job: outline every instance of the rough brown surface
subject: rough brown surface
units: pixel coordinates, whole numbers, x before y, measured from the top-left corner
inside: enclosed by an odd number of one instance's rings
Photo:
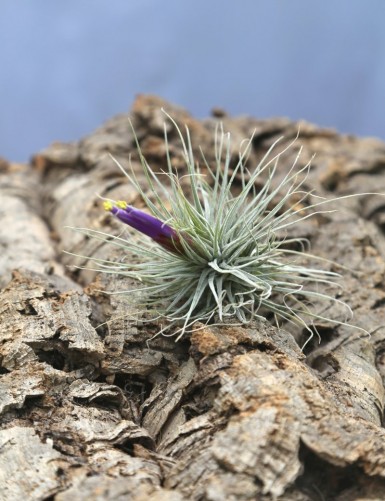
[[[151,340],[157,326],[133,321],[131,299],[106,295],[99,290],[129,289],[127,280],[96,275],[93,271],[71,269],[68,265],[88,263],[63,252],[119,259],[118,250],[65,228],[70,225],[118,232],[122,229],[103,213],[96,193],[141,206],[141,200],[107,155],[111,152],[125,166],[130,152],[141,176],[126,115],[121,114],[78,143],[53,145],[33,158],[28,167],[0,162],[1,233],[0,245],[0,499],[7,501],[31,500],[78,501],[154,500],[158,501],[207,500],[213,501],[281,499],[291,501],[330,500],[344,501],[385,499],[385,432],[383,428],[385,361],[385,238],[385,198],[369,195],[338,202],[338,211],[305,221],[295,229],[296,234],[310,239],[313,253],[348,267],[340,297],[352,306],[356,323],[372,333],[369,338],[349,329],[319,325],[321,344],[315,340],[301,353],[306,334],[257,323],[249,326],[206,327],[176,344],[173,339],[161,337]],[[329,197],[362,192],[385,192],[385,144],[376,140],[345,136],[305,123],[294,123],[285,119],[259,120],[245,117],[231,118],[224,115],[219,118],[232,135],[235,147],[255,130],[251,166],[281,134],[291,141],[300,126],[303,164],[316,152],[307,187]],[[195,146],[201,146],[210,162],[216,117],[199,122],[183,110],[152,96],[139,96],[130,112],[145,155],[155,170],[165,165],[162,105],[178,121],[189,125]],[[170,141],[174,165],[183,173],[182,154],[171,128]],[[282,173],[294,154],[292,150],[281,160]]]

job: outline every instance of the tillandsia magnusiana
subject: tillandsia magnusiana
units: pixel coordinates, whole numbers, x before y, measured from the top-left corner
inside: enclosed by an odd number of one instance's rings
[[[167,115],[178,133],[187,170],[188,188],[186,192],[172,166],[166,128],[165,135],[168,187],[156,175],[144,157],[134,130],[134,135],[141,163],[147,182],[146,189],[139,184],[133,169],[128,173],[114,160],[140,194],[149,212],[145,212],[130,206],[124,201],[105,201],[104,207],[122,222],[148,236],[139,245],[131,239],[107,234],[96,230],[78,229],[88,235],[110,242],[137,257],[137,262],[117,262],[95,259],[99,271],[131,277],[138,280],[138,289],[120,292],[129,296],[140,292],[145,310],[153,313],[153,319],[163,318],[163,325],[158,333],[168,333],[180,339],[183,334],[194,330],[196,321],[205,324],[216,322],[223,323],[234,317],[242,324],[269,316],[297,324],[308,330],[310,339],[314,331],[314,320],[325,320],[337,325],[348,325],[347,320],[338,320],[316,312],[312,306],[313,301],[341,305],[350,317],[352,311],[345,303],[322,291],[322,287],[336,286],[337,273],[297,264],[298,258],[315,258],[303,252],[303,239],[281,237],[288,228],[322,211],[319,206],[329,201],[324,199],[306,206],[292,203],[295,197],[303,202],[310,195],[303,187],[311,163],[297,168],[301,148],[283,179],[273,185],[280,157],[293,146],[297,138],[278,152],[278,140],[272,145],[254,170],[249,171],[245,165],[252,146],[252,138],[245,142],[236,165],[231,167],[230,135],[218,125],[215,136],[215,167],[210,166],[202,152],[204,176],[194,157],[189,129],[185,126],[185,136],[172,117]],[[240,180],[241,187],[236,194],[231,188]]]

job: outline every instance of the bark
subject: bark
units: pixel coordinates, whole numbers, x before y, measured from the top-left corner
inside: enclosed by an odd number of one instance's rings
[[[89,500],[230,500],[279,499],[300,501],[334,499],[339,501],[385,499],[385,434],[383,427],[385,360],[385,262],[384,217],[385,197],[370,195],[342,200],[334,204],[338,211],[307,220],[292,231],[311,240],[312,252],[346,267],[340,297],[354,309],[354,323],[372,333],[370,337],[343,327],[337,328],[319,322],[320,344],[316,338],[301,352],[307,333],[256,322],[248,326],[205,327],[177,343],[171,338],[153,337],[157,326],[135,318],[135,306],[129,298],[100,292],[128,289],[134,285],[127,280],[72,267],[91,265],[87,258],[75,258],[73,254],[114,259],[122,257],[118,250],[67,228],[76,226],[118,233],[122,228],[104,213],[96,193],[141,207],[141,199],[109,157],[110,152],[125,166],[131,153],[140,180],[140,167],[126,114],[112,119],[88,137],[72,144],[55,144],[35,156],[28,166],[0,163],[1,232],[0,351],[0,500],[13,501],[22,499],[66,501]],[[307,123],[297,123],[284,119],[259,120],[246,117],[232,118],[217,109],[214,117],[198,122],[185,111],[155,97],[139,95],[130,113],[145,155],[156,170],[165,166],[162,105],[179,122],[189,125],[195,146],[201,146],[209,162],[213,160],[213,132],[219,119],[231,133],[235,147],[254,132],[250,165],[254,164],[280,135],[292,141],[300,126],[301,162],[305,163],[316,153],[306,187],[328,197],[364,192],[385,192],[385,144],[377,140],[343,136]],[[183,175],[183,157],[174,132],[169,130],[174,165]],[[291,149],[281,163],[279,175],[283,175],[296,152]]]

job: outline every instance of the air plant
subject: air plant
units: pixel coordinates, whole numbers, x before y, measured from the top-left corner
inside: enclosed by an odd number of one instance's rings
[[[351,310],[345,303],[322,291],[329,286],[336,286],[337,273],[299,264],[301,260],[315,257],[303,252],[304,239],[283,237],[287,229],[322,211],[318,207],[327,201],[322,200],[310,205],[300,204],[309,198],[309,194],[303,187],[311,163],[297,167],[301,149],[277,186],[274,182],[279,161],[283,154],[294,146],[295,140],[280,150],[277,140],[253,170],[249,171],[246,164],[252,145],[252,138],[243,143],[236,166],[231,165],[232,158],[230,136],[220,125],[215,132],[215,166],[210,166],[202,152],[200,169],[194,156],[189,130],[186,126],[185,135],[173,119],[169,117],[180,139],[187,172],[181,179],[173,169],[165,126],[165,140],[168,183],[155,173],[145,159],[134,131],[134,135],[141,163],[147,182],[146,190],[140,185],[132,167],[128,173],[115,161],[142,197],[148,212],[131,207],[126,202],[106,200],[103,206],[117,219],[146,235],[139,244],[134,239],[93,230],[79,229],[87,234],[122,248],[126,254],[137,257],[121,263],[93,258],[97,270],[134,278],[139,283],[136,289],[117,292],[132,297],[139,292],[143,300],[143,309],[151,313],[153,319],[163,319],[159,333],[175,335],[178,340],[186,333],[194,330],[197,324],[222,323],[236,319],[242,324],[269,317],[294,323],[308,330],[310,338],[313,334],[315,320],[324,320],[338,325],[347,323],[316,312],[312,302],[324,302],[326,311],[333,304],[342,305],[350,316]],[[238,182],[240,187],[237,193],[233,189]]]

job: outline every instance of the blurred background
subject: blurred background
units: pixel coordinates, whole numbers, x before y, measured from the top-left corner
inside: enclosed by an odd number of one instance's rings
[[[184,107],[197,117],[208,116],[212,107],[221,107],[233,115],[248,114],[257,117],[287,116],[293,119],[303,119],[347,133],[385,138],[385,57],[384,0],[326,0],[319,2],[303,0],[82,0],[51,2],[45,0],[0,0],[0,156],[16,161],[25,161],[31,155],[55,140],[70,141],[86,135],[112,115],[127,111],[137,93],[154,93]]]

